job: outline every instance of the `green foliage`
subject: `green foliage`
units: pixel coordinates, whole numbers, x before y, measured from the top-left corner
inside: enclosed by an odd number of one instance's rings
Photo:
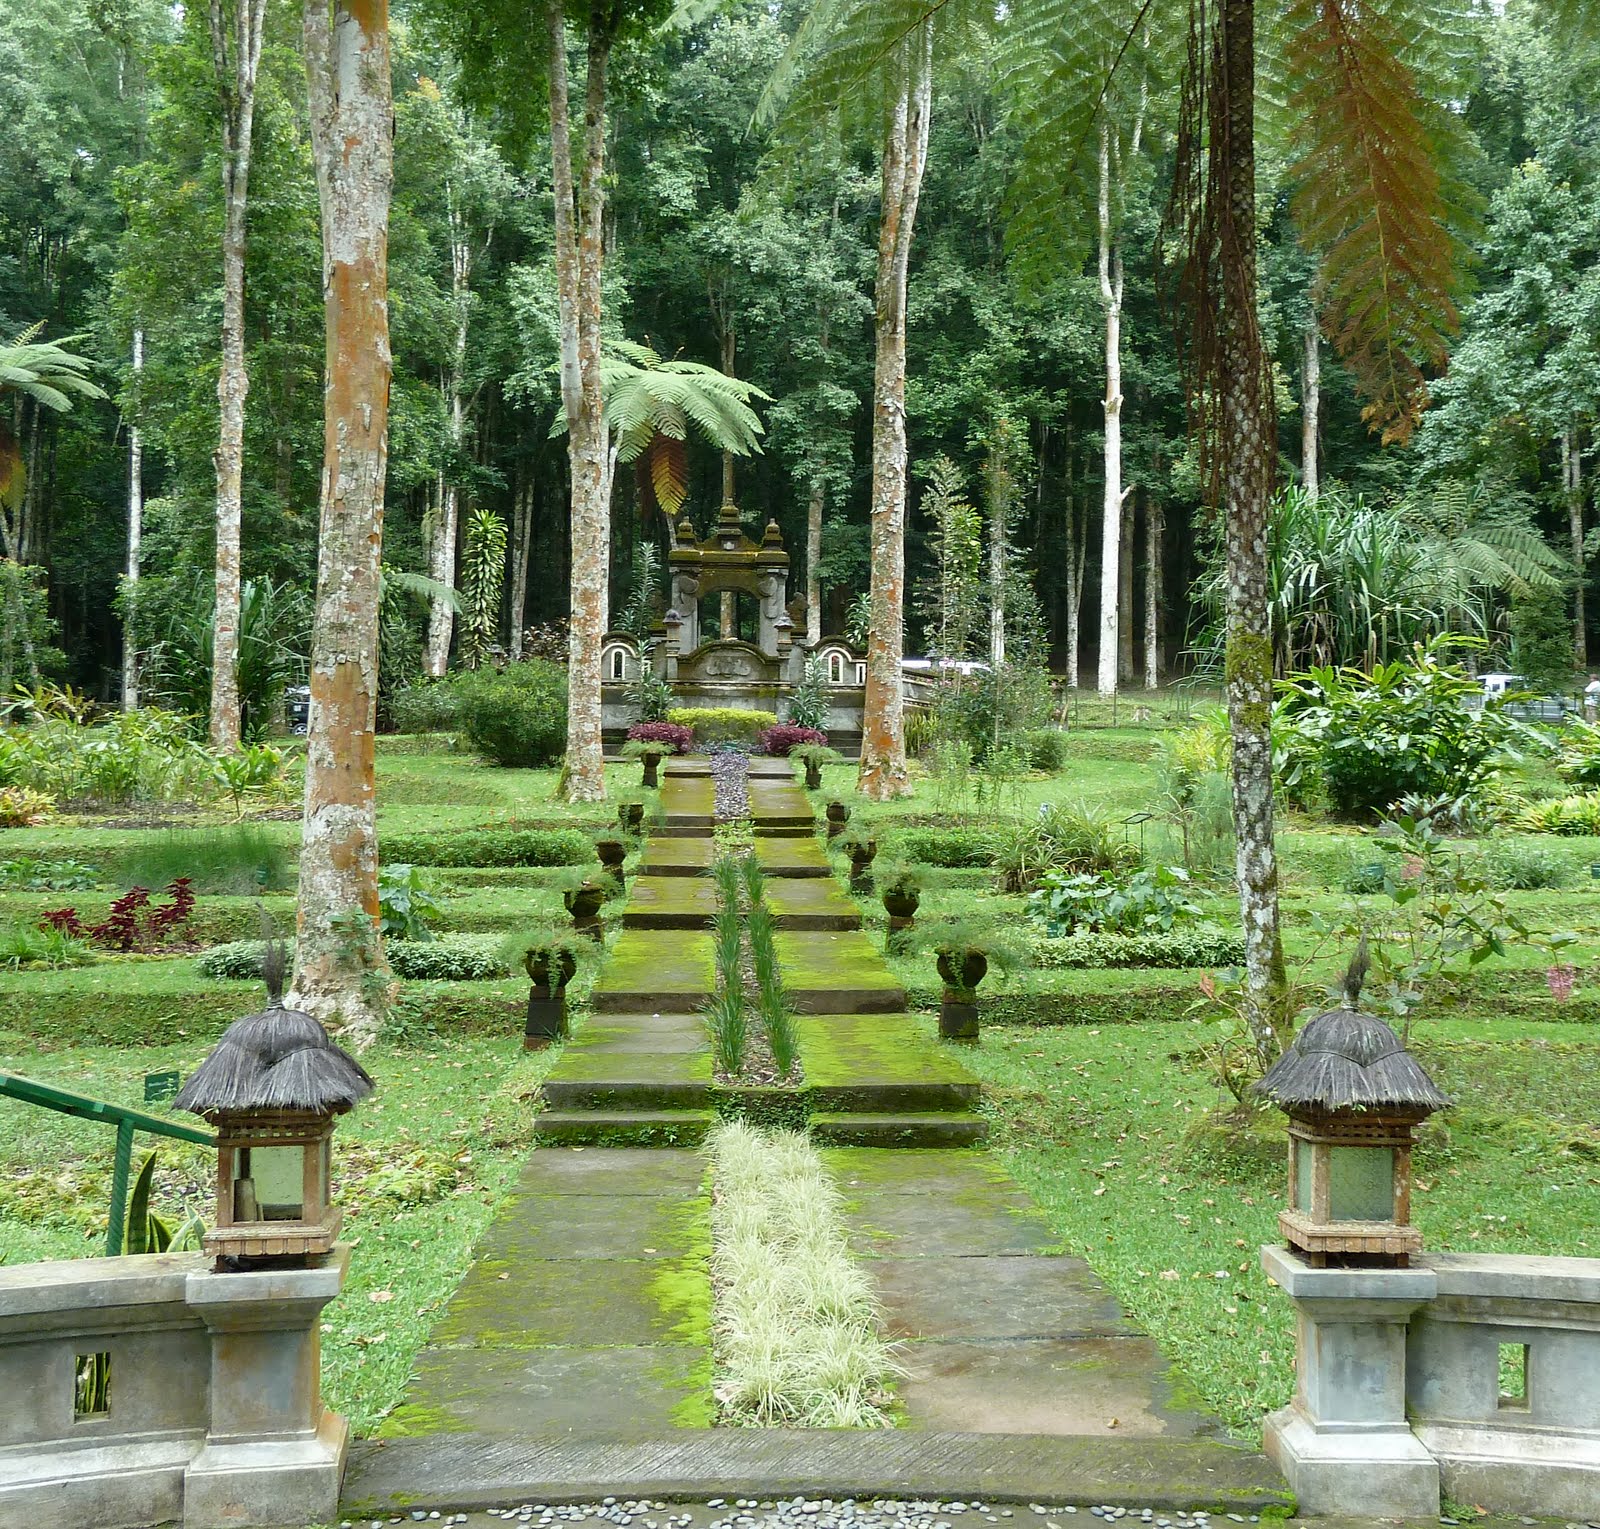
[[[1575,719],[1561,729],[1558,738],[1558,751],[1556,769],[1563,779],[1583,787],[1600,787],[1600,725]]]
[[[788,721],[796,726],[825,731],[829,707],[827,688],[826,665],[821,655],[813,653],[807,656],[800,681],[791,689],[788,708]]]
[[[1161,866],[1139,870],[1122,878],[1051,870],[1042,875],[1041,884],[1029,897],[1029,914],[1053,939],[1082,930],[1094,932],[1170,932],[1175,925],[1191,923],[1203,916],[1202,906],[1193,899],[1189,874],[1182,867]]]
[[[1565,588],[1530,590],[1511,601],[1508,620],[1511,666],[1529,688],[1543,694],[1571,692],[1574,680],[1573,629]]]
[[[504,520],[487,505],[476,505],[465,517],[465,546],[462,571],[462,585],[464,601],[460,637],[462,660],[468,669],[477,669],[488,660],[498,640],[508,532]]]
[[[213,762],[213,775],[232,800],[236,815],[242,819],[245,799],[252,794],[279,790],[284,783],[282,754],[275,748],[267,744],[247,743],[235,752],[216,757]]]
[[[420,679],[396,689],[389,701],[389,714],[396,732],[407,734],[423,734],[455,731],[461,727],[462,699],[461,691],[451,678],[436,680]]]
[[[1058,728],[1048,727],[1029,731],[1024,737],[1023,742],[1029,767],[1033,770],[1049,774],[1056,774],[1064,769],[1068,760],[1066,732]]]
[[[1517,814],[1513,824],[1520,832],[1569,836],[1600,836],[1600,790],[1530,803]]]
[[[1245,944],[1241,933],[1204,922],[1165,930],[1107,931],[1081,931],[1063,938],[1043,937],[1028,942],[1033,964],[1041,969],[1096,968],[1219,968],[1243,965]]]
[[[1484,844],[1475,861],[1468,862],[1475,873],[1493,889],[1522,891],[1556,889],[1570,885],[1575,878],[1576,869],[1571,859],[1541,845],[1531,845],[1503,839]]]
[[[666,718],[673,724],[693,728],[697,742],[702,745],[724,742],[753,744],[758,735],[766,729],[777,725],[776,713],[730,707],[715,708],[672,708]]]
[[[56,805],[54,795],[18,785],[0,786],[0,829],[31,826],[55,815]]]
[[[590,863],[594,857],[588,837],[576,830],[549,830],[496,828],[432,832],[394,833],[383,831],[380,837],[380,853],[385,861],[444,867],[580,866]]]
[[[567,733],[567,675],[564,667],[546,660],[530,659],[498,671],[485,669],[460,678],[462,731],[468,742],[494,764],[510,767],[540,767],[555,763],[565,750]]]
[[[1354,668],[1314,668],[1283,683],[1274,726],[1278,772],[1291,798],[1305,803],[1323,794],[1334,811],[1347,817],[1378,813],[1409,792],[1423,797],[1466,796],[1487,786],[1508,758],[1513,745],[1531,736],[1497,705],[1471,712],[1465,702],[1481,696],[1481,685],[1444,655],[1465,640],[1439,640],[1416,646],[1410,657],[1375,666],[1370,675]]]
[[[914,586],[911,605],[923,623],[925,648],[938,658],[961,660],[970,658],[982,623],[986,620],[985,587],[982,566],[982,518],[965,496],[962,470],[943,453],[933,462],[922,503],[923,512],[933,525],[934,570]]]
[[[165,886],[179,877],[187,877],[198,894],[244,896],[291,889],[295,882],[294,856],[287,844],[259,825],[241,823],[188,829],[169,829],[142,835],[136,844],[113,859],[112,868],[118,886]]]
[[[971,748],[973,758],[982,762],[992,750],[1009,745],[1021,735],[1030,735],[1051,721],[1052,697],[1048,672],[1041,665],[1008,663],[997,669],[986,668],[974,674],[940,681],[934,699],[938,735],[965,741]]]
[[[20,857],[0,863],[0,889],[14,889],[34,891],[87,890],[100,884],[100,872],[95,866],[71,859],[38,859],[30,857]]]
[[[1031,891],[1047,873],[1095,874],[1125,867],[1138,859],[1138,851],[1120,838],[1120,830],[1107,812],[1082,802],[1075,804],[1042,804],[1033,817],[1005,828],[991,861],[1003,890],[1014,892]]]
[[[385,946],[385,955],[394,974],[404,980],[457,982],[491,980],[513,975],[513,963],[506,953],[507,940],[493,934],[443,934],[423,940],[397,939]],[[202,976],[218,980],[259,980],[267,944],[259,940],[242,940],[214,946],[196,959],[196,966]]]
[[[59,969],[92,964],[97,958],[89,940],[57,927],[38,928],[20,925],[0,926],[0,965],[8,969]]]
[[[378,881],[381,933],[387,940],[428,941],[434,938],[431,925],[443,918],[444,908],[433,896],[420,870],[413,864],[386,862],[379,868]]]
[[[907,860],[944,868],[989,867],[1005,845],[1008,837],[1007,830],[1001,827],[957,827],[907,829],[897,832],[893,841],[896,854]]]
[[[628,703],[636,709],[638,722],[657,722],[666,721],[674,698],[672,687],[664,677],[645,664],[638,677],[628,686]]]
[[[633,551],[628,598],[612,624],[615,630],[626,633],[641,641],[647,638],[661,614],[659,582],[660,560],[658,549],[653,541],[644,540],[636,544]],[[651,674],[646,665],[641,674]],[[656,720],[641,714],[641,720]]]

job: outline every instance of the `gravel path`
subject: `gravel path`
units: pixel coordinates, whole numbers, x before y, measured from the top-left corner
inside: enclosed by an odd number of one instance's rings
[[[715,787],[715,816],[718,822],[738,820],[749,816],[750,808],[747,780],[749,764],[748,756],[741,752],[728,751],[715,753],[710,756],[710,765]]]

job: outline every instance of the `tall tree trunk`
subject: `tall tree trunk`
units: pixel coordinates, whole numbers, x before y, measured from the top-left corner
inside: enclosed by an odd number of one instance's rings
[[[1270,721],[1273,695],[1273,656],[1268,583],[1268,482],[1274,451],[1267,364],[1257,320],[1255,148],[1254,144],[1254,0],[1223,0],[1211,87],[1213,184],[1209,194],[1219,200],[1221,308],[1217,323],[1221,390],[1220,463],[1225,515],[1228,584],[1226,690],[1233,749],[1233,813],[1237,844],[1236,867],[1245,944],[1245,1003],[1255,1041],[1263,1060],[1275,1053],[1283,1017],[1279,1012],[1286,981],[1279,925]]]
[[[1134,601],[1136,514],[1132,488],[1125,491],[1123,499],[1118,586],[1119,591],[1118,676],[1119,685],[1131,685],[1135,677],[1135,632]]]
[[[1145,618],[1144,644],[1145,688],[1153,692],[1158,688],[1161,668],[1160,633],[1160,618],[1162,587],[1164,512],[1159,501],[1150,498],[1145,505]]]
[[[520,662],[523,656],[526,598],[534,502],[533,473],[526,463],[518,470],[513,502],[513,518],[511,530],[511,583],[509,603],[509,654],[512,662]]]
[[[1106,380],[1104,404],[1103,482],[1099,636],[1097,660],[1097,690],[1102,697],[1114,694],[1118,687],[1123,501],[1121,462],[1121,408],[1120,322],[1123,290],[1123,274],[1120,241],[1113,241],[1111,195],[1111,137],[1108,123],[1102,118],[1099,143],[1098,246],[1099,293],[1104,313],[1104,351]]]
[[[249,384],[244,351],[245,264],[248,187],[252,145],[254,101],[267,0],[235,0],[228,15],[224,0],[210,0],[209,17],[213,62],[222,111],[223,136],[222,169],[224,204],[221,364],[218,378],[219,434],[214,459],[216,489],[213,657],[209,736],[214,749],[236,750],[240,740],[242,705],[238,681],[241,604],[241,504],[246,398]]]
[[[905,407],[905,333],[909,253],[927,152],[931,111],[932,23],[926,19],[902,46],[898,86],[883,144],[882,197],[875,292],[876,332],[871,510],[871,607],[859,790],[871,800],[885,800],[910,791],[905,752],[902,675],[905,545],[908,470]]]
[[[808,500],[806,534],[806,587],[807,643],[814,647],[820,642],[822,635],[822,602],[820,568],[825,500],[822,479],[817,475],[812,482]]]
[[[1314,307],[1309,313],[1303,332],[1302,441],[1302,488],[1308,499],[1314,502],[1319,498],[1320,355],[1320,338],[1317,316]]]
[[[394,988],[379,940],[374,770],[379,648],[379,594],[391,359],[387,307],[387,234],[393,178],[393,116],[387,0],[305,0],[304,33],[312,144],[321,206],[326,344],[325,411],[317,593],[313,632],[298,913],[299,948],[293,1002],[362,1045],[373,1040]]]
[[[465,374],[469,327],[471,251],[453,187],[447,186],[447,212],[452,254],[452,297],[455,309],[455,327],[447,386],[450,424],[449,431],[452,459],[448,470],[442,475],[438,511],[430,540],[429,576],[439,583],[454,589],[460,514],[460,498],[458,482],[465,431]],[[431,603],[424,663],[426,673],[435,679],[444,676],[448,665],[454,618],[450,605],[440,598]]]
[[[1562,436],[1563,478],[1568,518],[1570,556],[1575,572],[1573,591],[1573,645],[1575,666],[1580,670],[1587,670],[1588,660],[1585,608],[1586,558],[1585,554],[1584,511],[1580,428],[1574,418],[1569,423]]]
[[[141,410],[140,391],[144,357],[144,331],[137,327],[133,333],[132,364],[134,399],[133,416],[129,423],[127,533],[126,561],[122,603],[123,613],[123,652],[122,707],[126,712],[139,707],[139,672],[137,598],[140,579],[143,505],[142,436],[139,420]]]
[[[989,522],[989,658],[992,668],[997,672],[1006,664],[1006,593],[1008,541],[1006,508],[1002,503],[992,506]]]
[[[564,4],[553,0],[549,8],[550,93],[557,280],[561,327],[560,376],[567,422],[571,499],[571,541],[568,736],[565,791],[570,801],[604,800],[605,793],[601,728],[601,649],[608,616],[609,554],[609,480],[600,371],[601,280],[604,250],[604,131],[609,43],[592,16],[588,36],[583,169],[576,189],[567,84]]]

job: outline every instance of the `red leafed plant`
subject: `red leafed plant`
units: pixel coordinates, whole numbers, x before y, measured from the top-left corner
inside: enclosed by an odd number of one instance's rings
[[[827,735],[818,729],[781,723],[764,730],[759,736],[758,744],[766,755],[787,757],[792,749],[809,744],[827,746]]]
[[[663,721],[636,723],[629,727],[626,738],[630,741],[651,742],[668,746],[675,752],[681,754],[687,752],[693,741],[693,732],[690,727]]]
[[[112,903],[106,919],[97,925],[84,926],[76,909],[71,906],[43,913],[40,927],[54,929],[75,937],[86,938],[111,949],[125,952],[159,945],[176,929],[186,924],[197,902],[189,878],[179,877],[165,888],[169,901],[163,905],[152,905],[149,890],[139,886],[132,887]]]

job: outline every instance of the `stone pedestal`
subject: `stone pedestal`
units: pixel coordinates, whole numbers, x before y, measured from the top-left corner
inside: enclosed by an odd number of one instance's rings
[[[1439,1469],[1431,1454],[1413,1434],[1406,1416],[1406,1334],[1411,1313],[1434,1298],[1438,1280],[1430,1268],[1317,1269],[1286,1248],[1263,1248],[1263,1269],[1295,1303],[1297,1315],[1297,1385],[1294,1403],[1267,1418],[1264,1451],[1284,1474],[1303,1512],[1394,1517],[1438,1514],[1440,1495]]]
[[[183,1529],[224,1529],[228,1526],[335,1521],[347,1439],[346,1421],[322,1407],[320,1388],[320,1323],[322,1310],[340,1291],[348,1263],[348,1249],[342,1246],[310,1268],[227,1273],[197,1272],[188,1275],[185,1299],[210,1334],[210,1422],[205,1443],[184,1474]]]

